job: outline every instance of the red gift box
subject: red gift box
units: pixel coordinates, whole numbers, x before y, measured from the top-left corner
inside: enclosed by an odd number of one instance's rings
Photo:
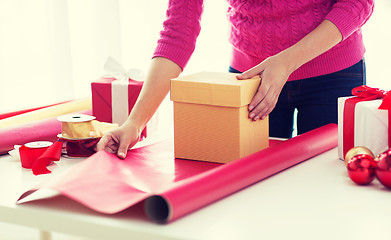
[[[144,79],[142,71],[138,69],[131,69],[127,71],[115,60],[109,56],[103,67],[108,74],[105,76],[100,78],[91,84],[92,94],[92,112],[98,121],[112,123],[116,123],[121,126],[126,120],[134,106],[142,88],[143,82],[138,80]],[[147,128],[148,132],[157,126],[157,113],[155,113],[144,129],[141,134],[141,139],[147,136]]]
[[[91,83],[92,97],[92,112],[98,121],[112,123],[118,123],[120,126],[124,122],[119,122],[113,121],[113,115],[118,113],[113,112],[112,102],[113,98],[112,89],[112,83],[117,80],[113,78],[101,78],[96,81]],[[128,87],[128,111],[126,115],[130,113],[136,102],[142,88],[143,82],[135,81],[129,78]],[[147,131],[145,128],[140,136],[146,137]]]

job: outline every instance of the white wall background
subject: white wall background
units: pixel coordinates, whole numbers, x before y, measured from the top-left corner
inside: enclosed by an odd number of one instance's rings
[[[15,110],[44,105],[70,99],[86,97],[90,96],[90,83],[104,73],[103,66],[107,57],[111,56],[118,60],[126,68],[138,68],[146,70],[163,22],[168,0],[4,0],[0,0],[0,113]],[[205,0],[205,8],[202,20],[202,30],[197,43],[197,48],[186,69],[186,73],[201,71],[227,71],[229,62],[230,50],[227,38],[227,27],[226,14],[227,4],[225,0]],[[364,33],[367,50],[366,56],[368,85],[391,90],[391,81],[388,71],[391,61],[391,31],[389,27],[391,22],[391,0],[378,0],[373,16],[365,26]]]
[[[391,15],[391,0],[375,0],[375,9],[373,14],[366,24],[364,25],[363,32],[367,51],[365,57],[367,68],[367,85],[380,88],[386,90],[391,90],[391,77],[390,73],[391,65]]]

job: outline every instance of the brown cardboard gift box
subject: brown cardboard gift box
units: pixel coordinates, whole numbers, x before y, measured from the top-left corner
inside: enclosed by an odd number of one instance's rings
[[[268,117],[263,120],[253,121],[248,118],[248,113],[247,106],[256,92],[261,80],[259,77],[246,80],[237,80],[234,73],[202,72],[178,78],[171,80],[171,99],[174,103],[174,141],[175,157],[179,158],[224,163],[232,161],[251,154],[267,147],[269,139],[268,132]]]

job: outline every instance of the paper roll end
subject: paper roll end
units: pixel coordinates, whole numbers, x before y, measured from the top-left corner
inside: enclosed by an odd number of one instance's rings
[[[164,197],[157,195],[153,195],[145,200],[144,208],[146,214],[149,219],[157,223],[167,223],[171,217],[172,213],[171,207],[170,206],[168,202]]]

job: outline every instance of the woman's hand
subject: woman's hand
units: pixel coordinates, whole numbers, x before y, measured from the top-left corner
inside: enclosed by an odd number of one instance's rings
[[[237,76],[238,80],[250,78],[259,75],[262,79],[261,85],[249,105],[249,117],[253,120],[264,119],[274,108],[277,102],[280,93],[290,74],[304,64],[332,48],[342,40],[342,35],[338,28],[330,20],[324,20],[321,24],[295,44],[279,53],[268,58],[258,65],[247,71]]]
[[[119,158],[123,159],[126,157],[128,149],[134,146],[139,140],[141,132],[137,127],[130,123],[127,122],[118,128],[108,132],[104,134],[104,135],[100,140],[97,145],[97,151],[104,150],[108,152],[116,154]]]
[[[288,63],[284,61],[283,57],[279,55],[275,55],[268,58],[261,63],[237,76],[237,79],[240,80],[251,78],[258,75],[262,78],[261,83],[256,93],[251,101],[248,106],[249,113],[249,117],[254,121],[260,119],[262,120],[267,117],[274,108],[276,104],[281,91],[288,78],[291,73],[290,67]]]

